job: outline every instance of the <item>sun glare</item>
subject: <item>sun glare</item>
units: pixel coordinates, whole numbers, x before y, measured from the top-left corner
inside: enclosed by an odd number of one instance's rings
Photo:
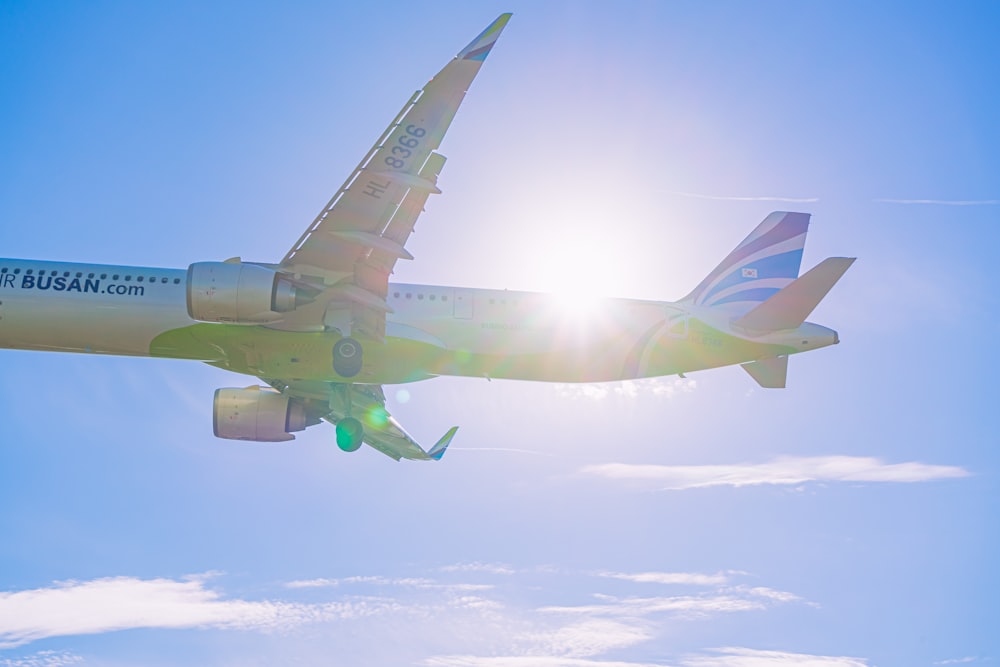
[[[560,319],[583,321],[592,318],[599,309],[601,298],[597,295],[575,290],[562,290],[551,293],[554,310],[560,315]]]

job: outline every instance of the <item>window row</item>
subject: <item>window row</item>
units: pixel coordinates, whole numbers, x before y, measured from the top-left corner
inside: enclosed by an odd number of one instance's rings
[[[411,299],[415,296],[410,292],[402,293],[397,291],[393,293],[393,297],[398,299],[402,297],[406,299]],[[437,300],[437,295],[431,294],[427,296],[428,300],[433,301]],[[425,298],[425,294],[416,294],[416,300],[422,300]],[[443,302],[448,301],[448,295],[441,295],[439,299]]]
[[[135,282],[143,282],[168,284],[172,280],[167,277],[163,277],[136,275]],[[132,281],[133,277],[131,274],[110,274],[111,280],[117,280],[122,279],[127,282]],[[44,275],[56,276],[60,275],[60,271],[40,269],[37,273],[38,276],[46,276]],[[15,275],[21,274],[21,268],[15,268],[11,270],[6,267],[0,267],[0,274],[5,274],[9,272]],[[86,279],[93,279],[98,276],[101,280],[109,278],[109,274],[105,273],[97,274],[91,272],[86,275]],[[71,276],[71,271],[62,271],[61,275],[67,278]],[[34,269],[26,269],[24,275],[34,275]],[[182,279],[173,277],[172,284],[180,284]],[[77,271],[74,277],[79,278],[84,278],[83,272]]]

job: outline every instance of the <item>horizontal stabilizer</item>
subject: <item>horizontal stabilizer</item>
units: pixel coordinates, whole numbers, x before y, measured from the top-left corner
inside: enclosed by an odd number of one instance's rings
[[[773,358],[741,364],[742,368],[747,371],[762,388],[785,388],[787,371],[788,359],[787,355]]]
[[[741,317],[734,320],[733,324],[751,332],[768,332],[798,328],[857,258],[828,258],[757,306]]]
[[[446,450],[457,431],[459,427],[455,426],[448,430],[446,434],[427,452],[427,456],[431,459],[436,460],[440,460],[443,456]]]

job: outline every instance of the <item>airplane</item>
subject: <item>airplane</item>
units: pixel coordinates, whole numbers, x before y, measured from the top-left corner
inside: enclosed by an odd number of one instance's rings
[[[194,360],[259,379],[267,386],[217,389],[213,403],[213,431],[219,438],[265,442],[289,441],[298,432],[323,421],[334,424],[337,446],[348,453],[366,444],[394,459],[440,460],[458,429],[452,426],[430,449],[422,448],[387,411],[384,387],[443,375],[562,382],[599,382],[663,376],[738,364],[763,388],[785,387],[788,356],[839,343],[838,332],[805,320],[855,260],[831,256],[801,276],[799,272],[810,216],[802,212],[773,212],[685,297],[676,302],[604,298],[586,323],[560,306],[553,296],[539,293],[388,282],[397,261],[413,257],[404,247],[446,163],[437,149],[468,89],[510,18],[509,12],[498,17],[406,103],[338,191],[278,263],[244,262],[240,258],[196,262],[180,269],[0,259],[0,348]]]

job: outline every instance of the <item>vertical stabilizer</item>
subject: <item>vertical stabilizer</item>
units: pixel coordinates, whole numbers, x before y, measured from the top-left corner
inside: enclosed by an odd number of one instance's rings
[[[773,212],[708,275],[682,302],[708,306],[726,305],[731,311],[744,312],[766,300],[788,285],[798,276],[810,215],[796,212]]]

